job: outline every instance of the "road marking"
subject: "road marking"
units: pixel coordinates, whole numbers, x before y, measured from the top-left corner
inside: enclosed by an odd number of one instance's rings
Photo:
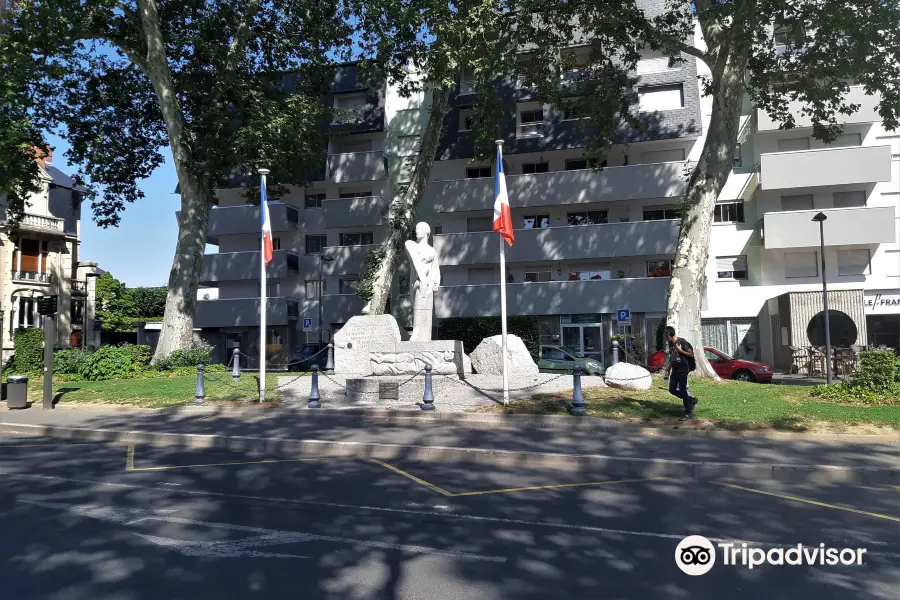
[[[240,461],[216,463],[183,465],[145,467],[136,468],[134,464],[135,444],[130,444],[127,449],[125,470],[129,472],[159,471],[168,470],[198,468],[209,467],[266,464],[320,461],[327,460],[327,457],[318,457],[294,459],[271,459],[256,461]]]
[[[191,490],[182,488],[169,491],[174,494],[183,494],[191,496],[270,502],[301,506],[316,506],[415,516],[439,517],[443,519],[527,526],[601,534],[624,535],[630,536],[680,541],[689,534],[672,534],[624,530],[554,522],[534,521],[449,512],[406,509],[349,504],[290,498],[267,497],[221,493],[202,490]],[[150,491],[158,489],[142,485],[43,475],[21,474],[3,474],[8,478],[33,479],[85,484],[122,489]],[[730,538],[707,537],[710,541],[740,544],[745,543],[763,547],[795,547],[797,543],[787,544],[760,542]],[[879,556],[900,559],[900,553],[868,551],[866,556]],[[856,544],[888,545],[883,543],[858,540]]]
[[[662,480],[667,479],[664,477],[656,477],[652,478],[613,480],[591,482],[560,484],[499,489],[457,493],[451,494],[451,497],[473,496],[478,495],[507,493],[538,490],[548,490],[565,488],[608,485],[615,484],[644,482]]]
[[[445,496],[450,497],[454,495],[446,490],[417,477],[403,470],[376,459],[368,459],[374,463],[380,465],[423,486]]]
[[[0,444],[0,449],[15,448],[28,448],[51,447],[57,448],[61,450],[68,446],[87,445],[101,445],[106,443],[104,442],[91,442],[67,443],[64,441],[60,441],[60,443],[50,444]]]
[[[507,561],[507,557],[486,555],[452,550],[445,550],[424,546],[392,543],[315,534],[305,532],[287,531],[167,516],[160,511],[149,511],[138,509],[88,505],[70,505],[62,503],[18,499],[23,503],[56,510],[65,510],[81,516],[85,516],[127,525],[142,521],[154,521],[246,533],[255,535],[234,540],[196,541],[161,537],[139,533],[134,533],[149,542],[175,550],[184,555],[226,558],[247,556],[293,558],[309,558],[304,556],[284,554],[278,555],[249,550],[255,547],[321,541],[421,554],[435,555],[463,559],[502,563]],[[124,515],[130,516],[135,514],[144,514],[140,520],[125,521]]]
[[[719,485],[730,488],[773,497],[812,505],[827,508],[868,516],[900,523],[900,518],[856,509],[849,507],[821,502],[798,497],[750,488],[729,483],[715,482]]]

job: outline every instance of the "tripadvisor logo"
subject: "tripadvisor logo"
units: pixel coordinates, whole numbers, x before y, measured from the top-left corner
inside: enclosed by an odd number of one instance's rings
[[[692,576],[704,575],[710,571],[716,563],[718,553],[722,566],[741,566],[750,569],[763,565],[778,566],[810,566],[863,565],[863,556],[867,550],[860,548],[840,548],[826,547],[824,543],[814,546],[805,546],[799,543],[795,546],[759,548],[750,543],[728,542],[720,542],[715,545],[706,537],[693,535],[685,538],[676,547],[675,560],[678,567],[685,573]]]

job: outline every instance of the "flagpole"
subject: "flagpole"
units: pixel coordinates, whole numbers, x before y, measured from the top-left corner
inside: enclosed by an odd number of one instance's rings
[[[503,406],[509,406],[509,400],[508,359],[507,342],[507,302],[506,285],[507,281],[506,272],[505,247],[506,243],[502,236],[499,237],[500,247],[501,306],[502,372]],[[498,161],[502,153],[503,140],[497,140],[498,152]]]
[[[260,303],[259,358],[259,403],[264,402],[266,386],[266,348],[265,339],[267,303],[267,287],[265,245],[265,233],[261,226],[260,231]],[[261,185],[265,190],[266,177],[270,170],[261,167],[258,171],[261,177]],[[265,207],[262,203],[268,201],[261,193],[260,202],[260,222],[263,223]]]

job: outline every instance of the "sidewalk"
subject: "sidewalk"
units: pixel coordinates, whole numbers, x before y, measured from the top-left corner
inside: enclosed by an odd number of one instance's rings
[[[223,446],[246,449],[252,448],[306,454],[422,459],[455,462],[471,461],[511,465],[533,465],[580,470],[598,467],[610,472],[684,476],[731,476],[875,482],[900,485],[900,437],[812,439],[722,438],[699,435],[647,435],[635,427],[597,419],[507,419],[457,422],[438,418],[391,417],[387,412],[354,411],[312,414],[299,407],[247,410],[201,408],[178,410],[123,410],[59,409],[47,412],[35,407],[24,411],[0,411],[0,432],[138,443]],[[565,425],[543,429],[542,423],[561,422]]]

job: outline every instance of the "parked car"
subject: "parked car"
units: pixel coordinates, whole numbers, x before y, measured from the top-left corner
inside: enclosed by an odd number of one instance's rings
[[[582,373],[590,375],[603,375],[605,371],[602,363],[592,358],[580,357],[572,350],[558,346],[541,346],[540,351],[540,358],[538,365],[541,372],[566,373],[572,373],[576,366],[581,369]]]
[[[290,359],[288,370],[293,371],[309,371],[314,364],[318,365],[320,369],[324,369],[327,362],[327,352],[321,350],[327,347],[327,343],[311,343],[306,344],[295,350]]]
[[[759,362],[740,359],[733,359],[715,348],[705,347],[705,354],[714,371],[722,378],[751,382],[767,383],[771,382],[774,373],[771,367]],[[665,366],[665,351],[658,351],[650,356],[648,363],[648,370],[655,373]]]

